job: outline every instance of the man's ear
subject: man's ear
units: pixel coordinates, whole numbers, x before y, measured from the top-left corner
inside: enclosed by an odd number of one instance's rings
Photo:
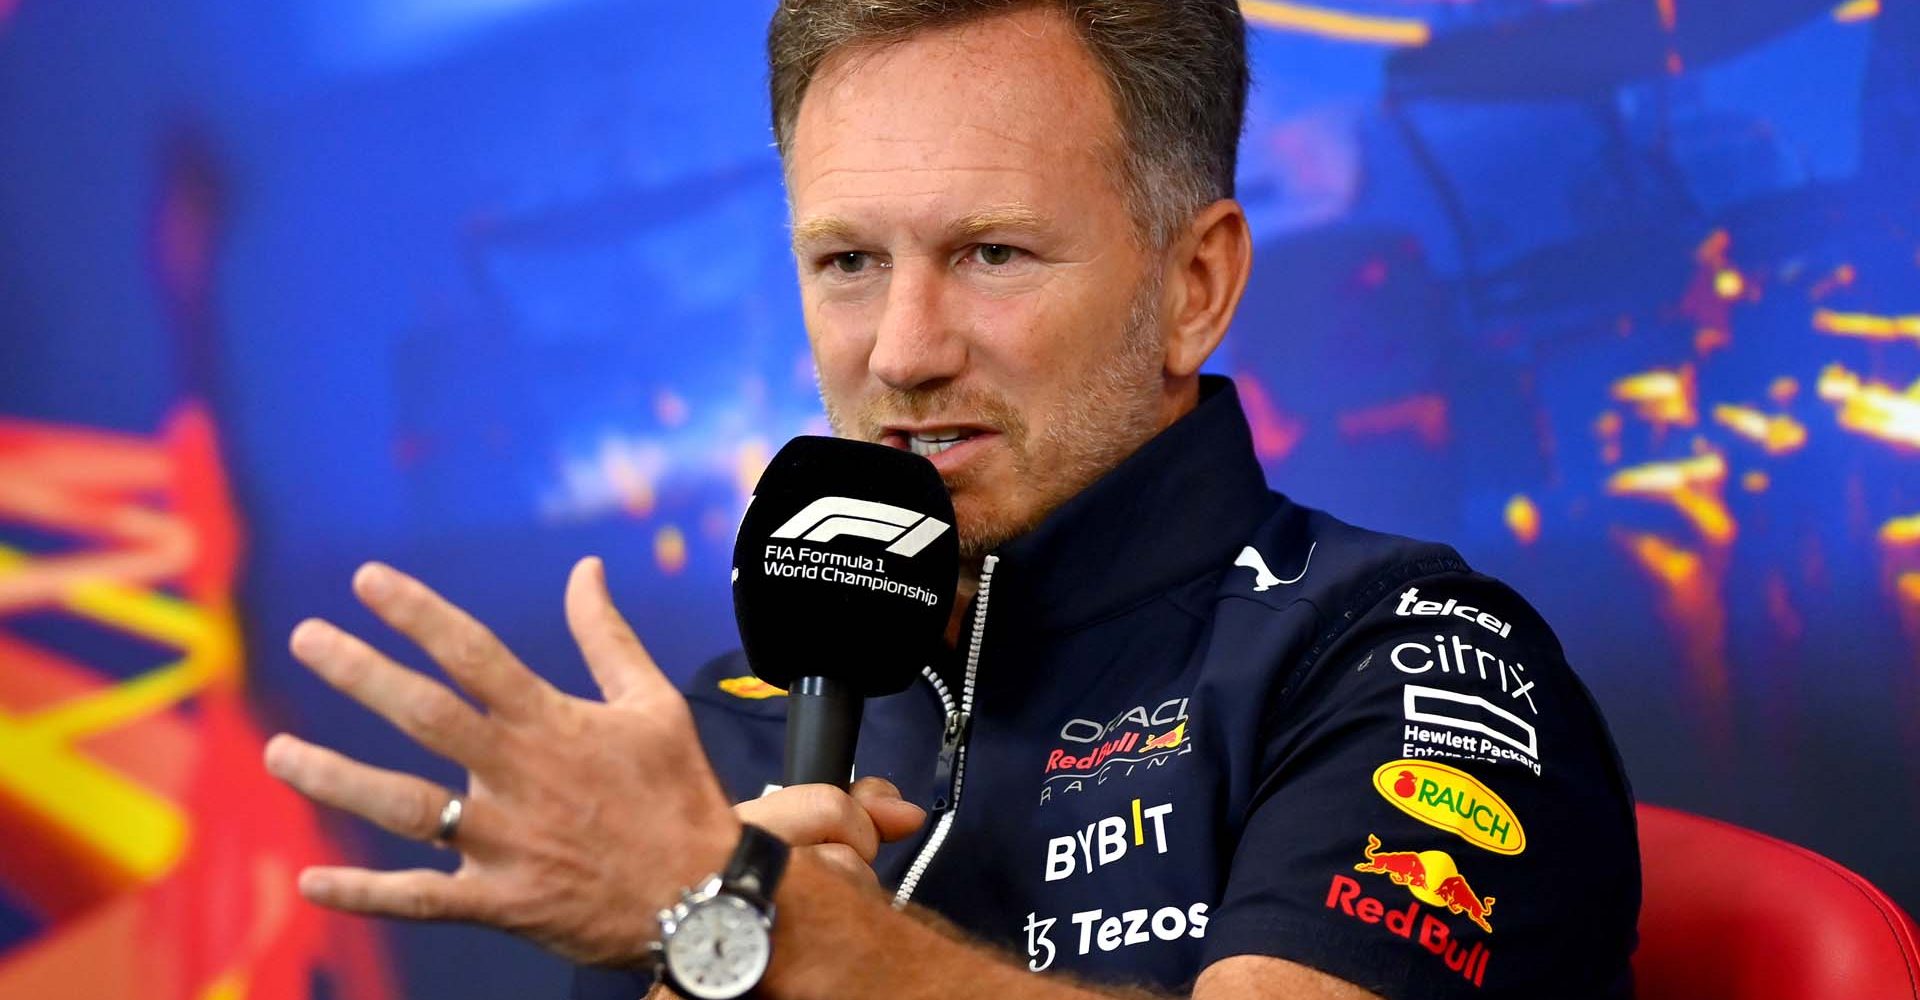
[[[1250,275],[1252,256],[1251,237],[1245,213],[1237,201],[1222,198],[1202,210],[1172,247],[1168,259],[1166,304],[1170,311],[1169,337],[1166,347],[1165,373],[1172,378],[1185,378],[1193,376],[1221,342],[1236,309]]]

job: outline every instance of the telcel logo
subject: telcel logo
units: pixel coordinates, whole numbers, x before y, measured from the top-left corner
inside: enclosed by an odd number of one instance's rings
[[[1454,833],[1473,845],[1505,856],[1523,853],[1526,845],[1525,830],[1505,802],[1476,778],[1451,766],[1431,761],[1404,759],[1381,765],[1373,774],[1373,784],[1381,796],[1404,812],[1428,825]]]
[[[1511,625],[1473,606],[1461,605],[1454,599],[1448,599],[1444,603],[1430,600],[1418,600],[1418,589],[1410,587],[1400,595],[1400,601],[1395,611],[1396,617],[1416,616],[1427,617],[1450,616],[1474,623],[1503,638],[1510,636]]]

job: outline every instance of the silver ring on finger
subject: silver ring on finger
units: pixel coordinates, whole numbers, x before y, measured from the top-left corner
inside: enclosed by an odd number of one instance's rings
[[[459,795],[452,795],[439,813],[437,828],[432,839],[435,845],[443,847],[451,846],[456,834],[464,813],[464,801]]]

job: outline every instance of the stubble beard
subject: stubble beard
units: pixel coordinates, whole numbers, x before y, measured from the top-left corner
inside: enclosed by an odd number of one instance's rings
[[[1158,279],[1143,282],[1132,299],[1119,351],[1086,369],[1059,403],[1046,412],[1038,434],[1014,407],[998,395],[979,388],[944,383],[928,389],[886,390],[861,404],[852,418],[821,393],[829,422],[838,436],[877,442],[883,426],[909,419],[960,418],[996,429],[1002,436],[1014,466],[1013,488],[996,495],[982,495],[976,471],[963,469],[944,477],[955,502],[961,558],[970,563],[1036,527],[1048,514],[1095,482],[1162,429],[1163,351],[1155,310],[1161,294]]]

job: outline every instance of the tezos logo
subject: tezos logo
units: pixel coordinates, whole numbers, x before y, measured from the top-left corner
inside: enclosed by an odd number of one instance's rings
[[[950,527],[946,522],[905,508],[877,502],[844,497],[824,497],[810,503],[773,532],[771,538],[794,539],[822,543],[829,542],[842,535],[855,535],[890,543],[885,551],[906,557],[915,556]]]

